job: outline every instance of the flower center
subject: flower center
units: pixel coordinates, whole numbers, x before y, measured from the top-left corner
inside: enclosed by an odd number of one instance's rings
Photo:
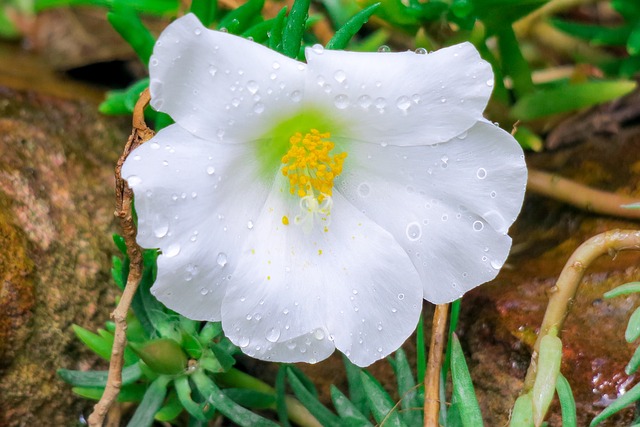
[[[346,152],[332,154],[335,144],[329,140],[330,132],[322,133],[316,129],[312,129],[304,135],[297,131],[290,139],[290,148],[281,160],[282,165],[281,172],[289,181],[289,192],[293,195],[300,197],[300,206],[303,215],[295,218],[296,223],[308,222],[316,214],[320,214],[322,220],[327,221],[332,205],[332,194],[335,178],[342,172],[344,160],[347,156]]]

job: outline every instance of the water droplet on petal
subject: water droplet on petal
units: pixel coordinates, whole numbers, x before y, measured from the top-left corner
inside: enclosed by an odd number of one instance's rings
[[[150,64],[152,67],[156,67],[159,63],[159,61],[155,58],[151,58],[150,63]]]
[[[224,267],[227,263],[227,256],[224,252],[220,252],[217,256],[216,260],[217,264],[221,267]]]
[[[406,96],[400,96],[396,101],[396,106],[405,113],[408,110],[411,105],[411,103],[410,99]]]
[[[141,183],[142,183],[142,179],[139,177],[135,175],[131,175],[126,179],[129,187],[132,188],[133,188]]]
[[[247,227],[250,231],[252,228],[253,230],[254,224],[250,219],[247,223]]]
[[[206,296],[209,292],[209,290],[203,287],[203,288],[200,289],[200,293],[202,296]]]
[[[346,73],[342,70],[337,70],[334,74],[334,79],[339,83],[341,83],[345,81],[346,79]]]
[[[264,103],[258,102],[253,106],[253,111],[257,114],[261,114],[265,109]]]
[[[241,348],[245,348],[249,345],[250,341],[250,340],[248,337],[244,336],[242,337],[241,337],[238,344]]]
[[[492,268],[496,269],[497,270],[501,269],[504,263],[497,260],[492,260],[490,264]]]
[[[218,70],[216,66],[211,65],[208,69],[208,73],[213,77],[215,76]]]
[[[390,52],[391,50],[389,46],[385,45],[381,45],[378,49],[378,52]]]
[[[349,105],[349,99],[346,95],[342,94],[341,95],[337,95],[334,99],[334,105],[339,109],[344,109],[348,107]]]
[[[266,337],[266,339],[270,342],[274,343],[277,342],[277,341],[280,336],[280,330],[276,328],[272,328],[267,332]]]
[[[156,219],[156,223],[154,224],[153,231],[154,235],[158,238],[162,238],[166,236],[168,232],[169,228],[169,221],[165,218],[160,216]]]
[[[483,168],[479,168],[477,171],[477,175],[476,173],[478,179],[485,179],[487,175],[487,171]]]
[[[486,81],[486,85],[490,87],[493,87],[494,83],[493,79],[490,79]]]
[[[207,174],[209,175],[213,175],[215,172],[215,168],[212,166],[208,166],[206,169]]]
[[[405,296],[403,293],[399,293],[401,294],[398,294],[397,298],[400,300],[402,300],[406,297]]]
[[[426,49],[421,47],[415,49],[415,53],[418,54],[424,55],[428,53]]]
[[[323,340],[325,338],[325,334],[323,330],[321,329],[316,329],[313,334],[315,339],[319,340]]]
[[[495,198],[497,195],[498,194],[494,191],[493,190],[490,194],[491,199],[492,198]]]
[[[252,80],[249,80],[246,85],[247,89],[252,95],[257,93],[256,92],[259,90],[259,85],[256,81]]]
[[[363,108],[367,108],[372,104],[372,100],[370,96],[366,95],[363,95],[358,98],[358,102],[359,106]]]
[[[273,62],[272,67],[272,68],[276,70],[280,69],[280,64],[277,62]]]
[[[369,184],[365,182],[363,182],[358,186],[357,191],[359,196],[365,198],[363,197],[367,197],[371,193],[371,188]]]
[[[468,132],[466,131],[457,136],[458,139],[463,140],[468,136]]]
[[[418,222],[412,222],[407,225],[406,229],[406,233],[407,237],[410,241],[415,241],[419,239],[420,239],[422,232],[422,228]]]
[[[167,257],[168,258],[173,257],[179,254],[181,248],[179,244],[175,243],[173,243],[167,247],[166,251],[163,251],[163,255]]]
[[[302,95],[300,91],[296,90],[297,91],[293,91],[290,95],[291,100],[294,102],[300,102],[302,98]]]
[[[483,230],[484,226],[484,224],[480,221],[475,221],[473,224],[473,228],[475,231],[479,231]]]
[[[375,101],[375,105],[378,109],[382,109],[385,108],[386,104],[386,99],[382,97],[378,97]]]
[[[324,52],[324,48],[323,46],[319,44],[316,44],[312,46],[311,50],[315,53],[319,55],[323,54]]]
[[[197,35],[201,35],[202,32],[201,29],[197,28],[194,30],[194,34]]]
[[[446,168],[448,165],[448,160],[449,160],[448,156],[444,155],[441,158],[441,164],[442,168]]]

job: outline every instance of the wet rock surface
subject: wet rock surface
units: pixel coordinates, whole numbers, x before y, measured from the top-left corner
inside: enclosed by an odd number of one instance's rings
[[[0,85],[0,196],[0,393],[0,426],[37,425],[73,425],[92,403],[73,397],[69,387],[58,379],[55,372],[62,367],[74,369],[89,368],[97,361],[75,338],[70,327],[74,322],[92,330],[105,321],[114,305],[115,288],[110,282],[110,257],[113,252],[110,236],[116,229],[114,219],[113,166],[127,135],[127,122],[103,118],[98,114],[93,89],[87,89],[84,96],[77,83],[69,87],[35,92],[14,89]],[[51,84],[64,86],[64,81],[52,79]],[[62,91],[70,96],[50,95]],[[4,73],[0,82],[10,81]]]

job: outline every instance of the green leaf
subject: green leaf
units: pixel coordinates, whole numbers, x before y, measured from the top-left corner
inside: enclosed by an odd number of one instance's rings
[[[531,71],[527,62],[522,54],[519,43],[511,26],[507,26],[497,31],[498,45],[503,73],[511,77],[513,84],[513,89],[517,98],[520,98],[534,91],[534,87],[531,76]]]
[[[627,295],[640,292],[640,282],[630,282],[625,284],[624,284],[613,289],[609,291],[604,294],[604,298],[608,299],[619,296]]]
[[[275,18],[271,19],[256,23],[256,24],[250,27],[242,33],[242,37],[253,40],[258,43],[265,44],[269,38],[269,34],[271,31],[275,21]]]
[[[542,138],[536,134],[529,128],[525,126],[518,126],[516,131],[514,137],[523,149],[538,152],[542,151],[544,147]]]
[[[626,366],[625,368],[625,372],[627,375],[631,375],[635,373],[638,369],[639,366],[640,368],[640,347],[639,345],[636,349],[629,362]]]
[[[320,423],[322,425],[326,427],[335,426],[339,426],[339,420],[337,416],[327,409],[305,385],[298,375],[296,371],[289,366],[287,369],[287,377],[294,393],[299,400]]]
[[[482,20],[490,32],[502,28],[509,26],[514,22],[530,13],[545,4],[549,0],[521,0],[517,1],[509,0],[472,0],[474,11],[479,19]]]
[[[234,34],[240,34],[251,26],[255,24],[256,19],[262,20],[261,13],[265,0],[249,0],[241,6],[236,9],[229,12],[218,24],[218,29],[226,28],[228,32]]]
[[[57,373],[63,381],[77,387],[105,387],[107,382],[108,371],[79,371],[75,370],[59,369]],[[122,368],[122,385],[126,385],[131,384],[141,378],[142,374],[139,364],[136,364]]]
[[[296,58],[300,50],[302,40],[308,15],[310,0],[295,0],[293,4],[284,28],[282,39],[282,52],[283,54],[292,58]]]
[[[459,408],[460,416],[464,427],[473,427],[483,425],[482,417],[464,355],[459,341],[455,333],[452,340],[451,371],[453,387],[453,393]]]
[[[163,404],[167,391],[167,387],[171,381],[171,378],[167,376],[160,376],[151,383],[144,396],[140,404],[136,410],[133,416],[127,425],[129,427],[147,427],[151,426],[154,420],[155,414],[159,411]]]
[[[109,338],[94,333],[77,325],[73,324],[72,328],[77,337],[90,349],[99,356],[107,361],[110,360],[113,343],[113,337]]]
[[[612,415],[632,404],[637,403],[640,399],[640,382],[631,389],[619,397],[593,419],[589,426],[594,427]]]
[[[199,339],[202,344],[206,346],[210,344],[214,339],[222,333],[222,329],[221,322],[207,322],[202,328],[199,334]]]
[[[379,423],[387,427],[400,427],[405,426],[396,409],[392,399],[376,379],[366,371],[362,371],[361,376],[364,388],[374,419]]]
[[[630,343],[636,340],[640,335],[640,307],[638,307],[633,313],[630,318],[625,332],[625,339]]]
[[[367,398],[361,375],[362,369],[351,363],[345,355],[342,356],[348,383],[348,388],[350,400],[358,410],[361,413],[367,418],[371,410],[368,405]]]
[[[547,334],[541,339],[535,380],[531,394],[532,397],[534,422],[537,426],[541,425],[543,421],[554,395],[562,358],[562,341],[556,335]]]
[[[140,402],[146,390],[147,386],[146,384],[135,383],[137,384],[133,384],[123,385],[118,395],[117,402]],[[76,394],[84,398],[98,401],[104,392],[104,387],[73,387],[72,391]]]
[[[217,0],[192,0],[191,4],[190,11],[195,14],[203,25],[207,27],[214,21],[218,8],[218,4]]]
[[[293,372],[303,385],[314,397],[318,398],[318,392],[313,381],[307,376],[304,373],[301,369],[294,365],[288,365],[288,369]]]
[[[202,356],[203,352],[203,347],[200,341],[195,336],[183,330],[181,331],[182,337],[182,347],[189,356],[193,359],[198,359]]]
[[[123,255],[127,255],[127,249],[125,239],[121,236],[117,234],[113,233],[112,238],[116,246]]]
[[[424,311],[420,316],[416,331],[416,363],[417,377],[420,383],[425,376],[426,370],[426,348],[424,336],[424,317],[423,319]],[[421,385],[419,389],[424,391],[424,385]]]
[[[280,422],[283,427],[290,427],[289,417],[288,414],[286,400],[286,365],[281,364],[278,369],[275,383],[276,403],[276,409],[278,416]]]
[[[330,387],[332,401],[334,406],[340,417],[340,425],[348,424],[352,426],[368,427],[373,425],[368,420],[346,396],[336,387],[332,384]]]
[[[278,52],[283,53],[283,45],[282,41],[284,28],[286,20],[287,7],[285,5],[279,12],[273,21],[269,38],[269,47],[274,50]]]
[[[262,409],[273,408],[275,405],[276,399],[274,395],[248,389],[240,388],[227,388],[223,391],[230,399],[244,407],[255,409]]]
[[[132,302],[132,308],[146,333],[147,337],[157,336],[159,331],[170,321],[163,305],[154,297],[150,294],[150,289],[155,279],[157,251],[153,250],[146,250],[144,253],[144,266],[141,280]]]
[[[557,379],[556,388],[561,407],[562,419],[562,427],[577,427],[576,407],[574,397],[569,383],[563,375],[560,372]]]
[[[356,14],[339,29],[336,32],[329,42],[327,43],[326,48],[336,50],[345,48],[349,42],[360,30],[379,7],[381,3],[377,3],[364,9]]]
[[[566,85],[554,88],[538,91],[519,100],[512,109],[511,116],[521,120],[531,120],[555,114],[573,111],[610,101],[629,93],[636,88],[636,82],[620,80],[621,81],[598,81]]]
[[[629,55],[636,55],[640,53],[640,21],[632,30],[627,41],[626,47]]]
[[[533,407],[531,393],[528,393],[517,398],[511,413],[510,427],[534,427],[533,416]]]
[[[589,43],[594,45],[617,46],[621,46],[625,45],[631,32],[631,26],[605,27],[600,25],[576,23],[559,19],[551,19],[550,23],[560,30],[575,37],[589,41]]]
[[[155,42],[155,38],[148,29],[142,22],[140,18],[132,8],[128,7],[122,2],[118,2],[111,12],[107,13],[107,18],[112,26],[133,49],[141,61],[147,66],[152,53]]]
[[[398,393],[401,398],[401,416],[403,421],[410,426],[419,426],[423,418],[422,403],[419,398],[415,381],[408,361],[405,353],[401,348],[396,351],[394,369],[396,375],[398,387]]]
[[[123,277],[123,264],[122,259],[116,256],[112,256],[112,265],[111,272],[112,278],[120,290],[123,291],[126,285],[125,280]]]
[[[128,5],[137,11],[148,14],[161,15],[174,14],[178,11],[179,0],[126,0]],[[95,6],[109,8],[118,3],[122,3],[122,0],[35,0],[34,6],[36,12],[51,8],[65,7],[70,6]]]
[[[184,408],[182,407],[181,403],[177,397],[175,392],[171,392],[168,397],[165,404],[157,411],[154,418],[158,421],[163,422],[170,422],[174,420],[181,414]]]
[[[123,354],[124,365],[127,366],[137,363],[139,359],[131,349],[125,346]],[[110,349],[113,347],[114,337],[114,333],[103,329],[98,329],[98,334],[104,339],[109,342]],[[110,354],[109,359],[110,361]]]
[[[130,343],[131,347],[136,353],[146,364],[150,368],[155,372],[160,374],[175,375],[180,373],[186,370],[188,359],[181,346],[174,340],[167,338],[161,338],[141,343]]]
[[[207,398],[219,412],[226,416],[230,420],[242,427],[278,427],[278,425],[272,421],[266,419],[239,405],[232,400],[208,377],[200,370],[193,372],[192,379],[201,394]]]
[[[200,404],[192,400],[192,392],[187,375],[177,377],[174,381],[174,386],[180,403],[189,414],[198,420],[202,421],[206,421],[209,419],[205,414],[203,408],[204,404]]]

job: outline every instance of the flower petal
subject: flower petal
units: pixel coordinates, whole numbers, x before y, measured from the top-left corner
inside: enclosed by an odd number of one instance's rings
[[[349,134],[339,135],[347,138],[401,146],[432,144],[446,141],[467,130],[480,119],[490,96],[493,84],[493,76],[490,65],[481,59],[476,49],[469,43],[463,43],[425,55],[410,52],[396,53],[358,53],[310,48],[306,50],[308,64],[305,96],[309,102],[315,102],[322,108],[333,111],[335,118],[347,121]]]
[[[419,276],[406,254],[390,235],[357,211],[338,193],[334,199],[331,224],[326,232],[319,223],[309,232],[292,222],[288,225],[283,225],[282,216],[287,215],[293,218],[299,209],[298,200],[282,194],[276,185],[255,225],[239,264],[231,279],[223,304],[222,321],[226,335],[248,354],[256,358],[289,362],[316,362],[328,357],[336,346],[358,365],[366,366],[396,350],[415,328],[422,305],[422,291]]]
[[[193,14],[188,14],[172,23],[160,36],[150,60],[150,88],[152,97],[151,104],[155,109],[169,114],[179,124],[191,132],[203,138],[228,142],[250,141],[256,138],[256,131],[267,131],[275,119],[290,115],[300,107],[304,88],[304,72],[306,65],[277,53],[261,45],[230,34],[206,29]]]
[[[237,264],[242,242],[249,233],[248,222],[257,216],[268,194],[268,188],[256,178],[256,168],[247,152],[254,149],[254,144],[223,144],[199,139],[176,124],[159,132],[155,137],[132,152],[123,166],[122,173],[135,193],[136,211],[138,215],[138,243],[144,248],[160,248],[162,252],[158,259],[158,275],[152,291],[157,298],[170,308],[192,319],[209,320],[220,320],[220,306],[226,287],[227,277]]]
[[[349,156],[351,163],[345,163],[345,172],[339,177],[337,188],[358,208],[370,218],[392,234],[409,255],[421,275],[425,299],[437,304],[451,301],[460,297],[466,291],[495,277],[508,255],[512,240],[506,233],[521,208],[526,182],[526,169],[522,150],[509,134],[489,123],[479,122],[466,133],[445,143],[429,146],[404,147],[382,146],[370,144],[352,144]]]

